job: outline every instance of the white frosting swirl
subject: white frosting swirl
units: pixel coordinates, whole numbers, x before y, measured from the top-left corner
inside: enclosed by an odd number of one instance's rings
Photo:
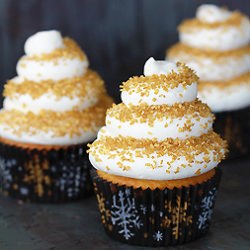
[[[55,85],[60,80],[68,79],[76,77],[83,77],[88,67],[88,60],[79,56],[73,54],[66,58],[63,52],[61,57],[57,56],[54,60],[53,56],[47,60],[46,57],[40,57],[43,55],[49,55],[56,50],[65,48],[64,41],[59,31],[52,30],[39,32],[29,37],[25,43],[24,49],[26,54],[17,62],[17,77],[13,78],[11,82],[15,84],[21,84],[28,80],[33,81],[34,83],[47,80],[53,80]],[[38,116],[43,112],[49,111],[58,112],[63,112],[76,110],[84,112],[88,108],[97,104],[100,97],[99,95],[100,91],[95,91],[92,86],[93,83],[89,77],[85,85],[86,92],[86,96],[57,96],[50,90],[36,98],[28,94],[22,94],[14,93],[11,97],[7,96],[4,101],[2,112],[20,111],[23,113],[31,112]],[[92,131],[80,131],[78,135],[68,135],[60,137],[54,135],[52,131],[47,133],[42,130],[32,131],[32,133],[23,132],[16,134],[17,126],[10,123],[4,123],[0,124],[0,136],[9,139],[20,142],[29,143],[59,145],[67,145],[87,142],[94,139],[99,128],[95,124],[93,120],[93,128],[89,129]],[[76,86],[77,89],[77,81]]]
[[[87,59],[81,59],[77,57],[69,58],[63,56],[60,58],[58,58],[47,60],[35,58],[32,56],[36,55],[49,54],[57,49],[63,49],[65,46],[60,32],[52,30],[53,31],[45,31],[39,32],[28,38],[25,44],[25,55],[18,61],[16,69],[19,76],[33,81],[39,81],[51,79],[57,81],[67,78],[70,78],[82,76],[86,71],[89,65]]]
[[[250,71],[250,53],[243,54],[236,57],[228,55],[224,56],[223,54],[215,60],[213,57],[211,57],[205,53],[203,56],[196,56],[193,52],[183,51],[180,49],[176,55],[168,55],[166,59],[176,62],[181,61],[185,62],[188,66],[196,71],[202,81],[224,81],[233,78],[237,77]]]
[[[78,58],[71,58],[73,59],[65,58],[58,59],[56,60],[44,61],[33,60],[26,56],[24,56],[18,61],[16,71],[17,69],[17,74],[21,77],[26,78],[30,80],[40,82],[38,81],[53,79],[51,80],[57,81],[68,78],[78,77],[84,75],[88,67],[88,60],[81,60]]]
[[[63,37],[62,39],[61,33],[55,30],[51,30],[49,31],[44,31],[38,32],[27,39],[24,45],[24,50],[27,55],[35,55],[51,53],[54,49],[64,48]]]
[[[197,19],[205,23],[218,23],[217,27],[209,28],[205,26],[193,26],[188,29],[180,29],[179,36],[181,43],[194,47],[202,49],[209,49],[219,51],[225,51],[239,48],[247,45],[250,41],[250,22],[248,17],[243,15],[239,17],[238,16],[240,24],[233,25],[233,24],[225,26],[223,22],[232,17],[234,12],[229,11],[223,8],[220,8],[214,5],[201,5],[197,10],[196,15]]]
[[[196,99],[197,93],[197,83],[195,82],[190,85],[186,86],[185,88],[181,85],[175,88],[171,91],[167,91],[163,89],[160,90],[158,94],[157,94],[152,90],[151,90],[149,95],[147,96],[141,96],[140,93],[134,92],[130,94],[128,91],[123,91],[121,95],[121,98],[124,104],[128,105],[126,106],[133,105],[138,105],[142,103],[145,103],[149,105],[160,105],[164,104],[171,105],[178,103],[190,102]],[[156,101],[152,101],[155,100],[156,98]]]
[[[172,72],[178,73],[178,66],[174,63],[164,60],[160,61],[156,61],[153,57],[150,57],[146,62],[144,66],[144,75],[146,76],[150,76],[156,74],[154,75],[168,74]]]
[[[197,10],[196,15],[196,19],[186,20],[180,25],[179,30],[180,43],[169,49],[166,58],[174,62],[179,61],[185,62],[188,66],[196,71],[202,81],[210,82],[210,85],[206,85],[199,91],[198,96],[200,99],[209,105],[213,112],[221,112],[241,109],[250,105],[249,85],[249,81],[243,82],[239,81],[239,83],[234,85],[230,84],[220,87],[220,82],[225,82],[221,84],[226,84],[226,81],[230,81],[250,72],[250,54],[249,50],[250,36],[250,21],[248,16],[236,11],[232,11],[212,5],[205,4],[200,6]]]
[[[0,124],[0,135],[7,139],[18,142],[25,143],[31,143],[45,145],[71,145],[92,141],[96,136],[96,134],[99,129],[98,126],[95,130],[91,131],[81,131],[80,135],[74,136],[67,135],[63,136],[54,136],[54,134],[52,131],[44,132],[40,130],[34,131],[34,133],[33,134],[22,132],[24,133],[16,135],[15,130],[17,128],[12,128],[7,125],[9,124]],[[1,112],[0,110],[0,114],[1,116]]]
[[[200,21],[210,23],[218,22],[222,22],[226,20],[231,17],[231,12],[224,8],[221,8],[215,5],[209,4],[203,4],[197,8],[196,16]]]
[[[106,128],[98,133],[103,135],[104,131],[106,135],[109,134],[109,136],[118,136],[133,137],[139,139],[157,139],[158,141],[162,141],[168,138],[178,139],[185,139],[193,136],[197,137],[211,130],[212,128],[213,121],[212,117],[202,117],[198,114],[196,114],[196,118],[186,114],[182,117],[178,118],[173,118],[163,117],[163,119],[156,119],[153,125],[146,122],[144,123],[137,122],[131,125],[130,122],[123,122],[113,117],[110,117],[107,113],[106,122]],[[191,123],[190,130],[178,130],[184,127],[188,120]]]
[[[28,112],[30,111],[34,113],[39,113],[40,111],[45,109],[57,112],[61,112],[73,110],[80,110],[82,111],[96,104],[98,100],[98,96],[94,96],[91,99],[86,96],[83,100],[77,96],[73,98],[65,97],[58,98],[58,97],[50,93],[46,93],[38,98],[34,99],[28,94],[22,95],[17,95],[13,98],[5,97],[3,104],[3,108],[6,110],[18,110],[24,112]]]
[[[207,87],[199,91],[198,95],[199,99],[203,101],[205,104],[206,102],[213,112],[221,112],[237,110],[245,108],[249,106],[250,106],[250,79],[246,80],[248,81],[242,81],[235,85],[231,85],[227,87],[221,88],[218,82],[218,85],[210,86]]]
[[[206,117],[198,112],[193,114],[186,113],[181,117],[173,118],[171,116],[158,116],[151,113],[147,115],[147,111],[143,114],[144,120],[142,121],[133,118],[138,118],[136,113],[133,113],[133,106],[127,104],[140,104],[140,102],[129,101],[127,96],[122,95],[123,100],[127,107],[131,112],[127,121],[122,120],[115,116],[115,112],[122,113],[122,109],[114,107],[107,112],[106,122],[106,126],[99,131],[96,142],[90,148],[90,160],[92,164],[96,169],[116,175],[139,179],[162,180],[180,179],[193,176],[197,174],[196,172],[204,173],[217,166],[218,162],[215,155],[225,151],[223,149],[219,152],[215,152],[213,148],[208,148],[206,154],[206,163],[204,163],[204,153],[197,153],[194,149],[190,148],[190,154],[194,155],[194,159],[191,167],[187,159],[183,156],[173,159],[170,152],[160,156],[156,152],[151,154],[144,154],[145,147],[135,149],[120,147],[119,143],[116,145],[111,144],[111,149],[105,149],[106,142],[102,144],[105,139],[111,138],[115,140],[119,138],[132,138],[136,140],[155,140],[160,143],[165,141],[171,138],[184,141],[190,138],[197,138],[211,132],[213,119],[211,114]],[[179,71],[177,65],[164,61],[155,61],[151,58],[145,65],[144,70],[144,75],[165,74],[171,74],[173,69],[178,75]],[[147,104],[148,106],[166,104],[168,98],[163,104],[163,100],[154,102],[143,100],[143,105]],[[175,95],[175,102],[182,103],[183,99],[178,95]],[[191,96],[198,94],[195,87]],[[121,165],[127,167],[125,172]],[[169,92],[175,92],[175,89],[170,89]],[[159,99],[156,93],[155,99]],[[212,143],[216,148],[216,142]],[[122,89],[122,94],[124,93],[124,89]],[[121,103],[121,107],[125,106]],[[165,145],[167,149],[169,145]],[[179,168],[184,165],[186,167]]]
[[[34,113],[39,113],[40,111],[45,109],[57,112],[61,112],[73,110],[78,110],[82,111],[90,107],[95,105],[99,100],[99,90],[93,87],[93,82],[87,80],[84,87],[86,92],[85,96],[80,96],[76,95],[72,97],[67,96],[63,96],[59,97],[54,94],[53,91],[47,90],[49,91],[34,99],[30,94],[20,94],[16,93],[10,97],[5,97],[3,104],[3,108],[6,110],[18,110],[22,112],[26,112],[30,111]],[[19,76],[14,77],[10,80],[14,84],[21,84],[25,82],[25,78]],[[78,82],[76,80],[74,83],[76,90]]]
[[[250,24],[248,19],[244,19],[239,27],[232,27],[225,29],[224,27],[220,27],[212,29],[205,29],[203,28],[199,29],[197,28],[191,32],[183,32],[185,31],[180,32],[179,37],[180,41],[186,45],[202,49],[209,49],[219,51],[225,51],[242,47],[247,45],[250,41]]]
[[[131,105],[138,105],[142,103],[145,103],[149,105],[160,105],[164,104],[171,105],[178,103],[190,102],[196,99],[197,93],[197,83],[195,82],[190,85],[184,87],[181,83],[175,88],[166,90],[162,87],[157,94],[154,90],[150,90],[148,95],[143,95],[138,91],[133,91],[131,94],[130,91],[123,90],[121,96],[122,102],[128,106]],[[179,74],[181,70],[181,67],[179,67],[174,63],[167,61],[155,61],[153,56],[146,61],[144,68],[144,76],[158,75],[165,74],[165,75],[170,74],[173,72]],[[136,90],[136,85],[133,89]],[[164,85],[164,82],[161,84]]]
[[[195,156],[195,160],[196,164],[192,164],[192,167],[188,167],[189,162],[187,160],[184,156],[178,159],[173,161],[172,156],[166,154],[159,158],[156,153],[147,156],[141,157],[137,157],[135,152],[132,150],[127,150],[127,159],[133,159],[133,162],[127,161],[123,163],[131,169],[126,172],[121,169],[122,168],[117,167],[121,161],[121,159],[119,156],[119,148],[112,153],[117,156],[111,159],[105,154],[99,156],[101,160],[97,162],[91,153],[89,157],[92,164],[95,168],[113,175],[123,176],[137,179],[160,180],[173,180],[187,178],[195,176],[197,170],[200,170],[200,174],[206,173],[208,171],[214,168],[218,165],[218,162],[213,159],[214,155],[214,151],[209,152],[209,160],[204,169],[204,159],[203,161],[204,154],[200,154]],[[166,170],[170,161],[171,163],[171,167],[168,174],[166,174]],[[156,168],[146,167],[147,165],[157,166]],[[187,167],[179,169],[183,165]],[[105,169],[108,165],[109,170]]]

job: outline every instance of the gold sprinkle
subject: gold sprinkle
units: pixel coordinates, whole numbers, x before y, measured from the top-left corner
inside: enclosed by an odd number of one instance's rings
[[[62,48],[56,49],[50,53],[46,54],[37,55],[33,55],[25,58],[24,60],[32,60],[43,61],[56,60],[64,58],[72,59],[73,58],[78,58],[81,60],[87,60],[87,58],[85,54],[78,45],[75,41],[67,37],[63,39],[64,47]]]
[[[7,97],[14,98],[17,94],[21,95],[28,94],[34,99],[38,98],[44,94],[53,93],[57,98],[66,97],[72,98],[77,97],[82,99],[86,97],[90,92],[97,96],[97,97],[102,95],[106,93],[103,81],[97,73],[89,69],[82,77],[76,77],[68,79],[64,79],[56,82],[52,80],[48,80],[44,81],[36,82],[26,79],[21,83],[16,83],[11,80],[7,82],[4,87],[4,96]]]
[[[82,135],[82,131],[89,131],[91,130],[96,132],[97,129],[104,124],[105,120],[105,113],[106,109],[110,106],[112,102],[111,98],[107,96],[103,96],[97,104],[93,106],[82,111],[77,110],[71,111],[60,112],[56,112],[48,110],[42,110],[37,114],[30,112],[24,113],[17,110],[2,110],[0,117],[0,124],[8,124],[8,127],[14,131],[12,132],[18,135],[24,132],[30,134],[28,135],[33,135],[37,133],[37,131],[42,131],[47,133],[52,132],[54,137],[69,135],[70,137]]]
[[[129,95],[130,94],[135,93],[139,93],[142,97],[145,96],[149,96],[150,91],[154,91],[154,93],[158,93],[161,90],[168,92],[168,91],[177,87],[181,85],[184,87],[198,81],[198,77],[197,76],[192,69],[188,68],[185,64],[180,63],[176,63],[179,68],[179,72],[177,73],[173,71],[169,74],[165,75],[164,74],[160,75],[144,76],[139,76],[132,77],[127,81],[122,83],[121,87],[121,91],[127,91]],[[153,98],[154,103],[156,99],[157,98]]]
[[[197,99],[192,102],[187,102],[180,104],[175,104],[171,106],[165,105],[153,105],[149,106],[145,104],[141,104],[137,106],[126,106],[123,102],[117,105],[115,104],[107,111],[107,115],[116,119],[123,122],[128,122],[132,124],[139,122],[140,123],[147,123],[151,126],[153,126],[156,120],[160,120],[164,117],[173,118],[177,118],[182,117],[188,114],[193,118],[196,118],[197,116],[206,117],[211,117],[212,120],[214,117],[211,113],[210,108],[206,105]],[[179,128],[179,130],[190,130],[193,125],[192,122],[190,125],[185,124],[184,128]],[[171,119],[170,124],[174,122]],[[164,124],[167,128],[168,124]]]
[[[115,155],[120,158],[127,157],[128,151],[137,151],[137,154],[145,155],[148,159],[152,159],[156,152],[157,157],[161,157],[167,154],[174,159],[170,162],[166,162],[170,169],[171,168],[171,164],[180,157],[185,157],[188,162],[187,166],[192,167],[195,159],[197,155],[202,154],[208,157],[211,151],[215,152],[214,154],[216,161],[220,161],[225,158],[225,154],[222,149],[227,153],[227,144],[219,135],[212,131],[209,132],[198,137],[190,137],[185,140],[169,138],[159,142],[155,139],[138,139],[131,137],[124,137],[120,136],[116,137],[103,137],[102,140],[97,140],[93,143],[88,145],[90,147],[89,151],[93,154],[105,154],[106,156]],[[154,163],[146,163],[145,165],[153,169],[158,167],[155,161]],[[180,171],[179,166],[176,171]],[[181,167],[185,167],[182,164]]]
[[[170,60],[174,60],[176,58],[182,58],[183,54],[187,55],[195,60],[200,60],[200,58],[208,58],[211,60],[219,62],[224,62],[228,57],[237,59],[239,57],[245,56],[246,54],[250,54],[250,46],[245,46],[237,49],[225,51],[219,51],[200,49],[196,48],[185,45],[181,43],[177,43],[167,50],[167,56]]]
[[[198,85],[198,90],[201,91],[205,89],[209,89],[210,87],[224,89],[222,88],[227,88],[231,86],[236,86],[241,87],[241,86],[246,84],[249,85],[250,79],[250,72],[241,75],[232,79],[224,81],[210,81],[212,82],[204,81],[200,81]]]
[[[199,168],[195,173],[196,175],[200,175],[201,174],[201,170]]]
[[[213,22],[211,23],[202,21],[196,18],[188,19],[182,22],[181,24],[178,28],[179,32],[188,32],[197,31],[197,27],[199,29],[213,29],[221,27],[226,28],[230,26],[239,26],[241,25],[243,20],[249,17],[243,14],[238,11],[234,11],[228,19],[218,22]]]

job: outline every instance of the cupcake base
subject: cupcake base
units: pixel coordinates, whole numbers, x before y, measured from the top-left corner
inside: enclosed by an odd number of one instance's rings
[[[217,191],[221,175],[221,170],[217,168],[214,177],[199,184],[170,189],[169,188],[153,190],[149,189],[136,188],[109,182],[99,176],[97,172],[93,169],[92,177],[99,207],[102,223],[107,234],[113,239],[130,244],[145,246],[165,246],[181,244],[194,240],[202,236],[208,231],[210,224]]]
[[[242,156],[246,155],[250,155],[250,107],[244,109],[233,111],[216,113],[216,119],[214,124],[214,128],[215,132],[219,133],[228,143],[229,147],[229,154],[227,158],[228,159],[236,158]]]
[[[87,144],[82,144],[70,146],[53,146],[31,145],[11,142],[4,139],[0,139],[0,188],[3,194],[24,201],[47,203],[54,203],[78,200],[93,193],[92,188],[92,184],[89,171],[90,165],[86,152],[87,148]]]

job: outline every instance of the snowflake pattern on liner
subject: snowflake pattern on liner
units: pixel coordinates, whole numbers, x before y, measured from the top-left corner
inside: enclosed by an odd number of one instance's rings
[[[213,211],[213,207],[215,200],[217,192],[216,188],[214,188],[210,191],[209,191],[208,195],[203,198],[201,202],[200,209],[201,207],[201,212],[198,218],[197,224],[199,229],[206,229],[208,223],[211,219]]]
[[[158,242],[163,240],[163,233],[159,231],[158,231],[154,233],[153,238],[154,240]]]
[[[9,188],[12,182],[11,168],[18,163],[16,161],[15,159],[5,159],[1,157],[0,158],[0,188],[7,189]]]
[[[117,225],[119,229],[118,233],[120,234],[127,240],[136,234],[133,231],[137,230],[135,229],[140,229],[143,225],[140,219],[139,212],[136,208],[135,203],[135,199],[130,197],[130,191],[127,187],[124,191],[119,190],[118,195],[114,194],[112,198],[113,200],[111,215],[111,220],[113,225]]]
[[[68,197],[77,197],[82,189],[84,184],[86,183],[87,176],[87,171],[82,171],[83,167],[86,170],[87,166],[85,162],[82,162],[78,165],[75,164],[71,166],[67,166],[63,165],[61,169],[62,171],[60,178],[56,180],[56,184],[55,185],[59,188],[61,192],[65,192],[66,191]],[[52,171],[56,173],[56,166],[52,166]]]
[[[142,212],[144,216],[147,212],[147,207],[142,204],[140,205],[140,209]]]

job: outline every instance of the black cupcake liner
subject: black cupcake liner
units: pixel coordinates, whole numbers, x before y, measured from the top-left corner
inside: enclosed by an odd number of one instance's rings
[[[114,239],[129,244],[145,246],[165,246],[181,244],[194,240],[202,236],[208,231],[210,224],[217,192],[221,176],[221,170],[216,168],[216,174],[209,180],[197,185],[186,187],[170,189],[167,188],[163,190],[157,189],[154,190],[129,187],[123,186],[109,182],[99,177],[96,171],[91,172],[95,191],[101,216],[102,223],[107,234]]]
[[[214,123],[214,128],[215,132],[219,133],[228,143],[229,147],[229,154],[227,158],[228,159],[236,158],[242,156],[246,155],[250,155],[250,107],[239,110],[226,112],[215,113],[216,119]]]
[[[93,193],[91,177],[90,176],[90,164],[86,152],[87,148],[86,144],[75,145],[66,147],[46,149],[31,149],[7,144],[3,142],[0,142],[0,189],[4,195],[10,196],[23,201],[39,202],[44,203],[54,203],[78,200]]]

